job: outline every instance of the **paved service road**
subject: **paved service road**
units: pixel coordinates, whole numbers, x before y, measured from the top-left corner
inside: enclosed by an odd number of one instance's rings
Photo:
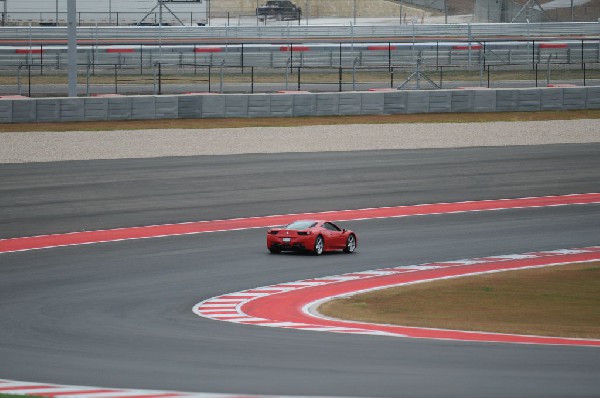
[[[330,254],[319,257],[296,255],[271,256],[265,249],[263,229],[98,244],[0,255],[0,374],[3,378],[65,384],[194,391],[261,394],[409,397],[562,397],[593,396],[600,390],[598,349],[561,347],[434,341],[296,331],[231,324],[200,318],[191,312],[195,303],[216,295],[282,282],[399,265],[595,245],[599,244],[600,205],[579,205],[562,207],[441,215],[349,222],[344,225],[358,231],[361,241],[356,255]],[[2,237],[245,216],[454,201],[599,192],[600,144],[486,148],[188,157],[152,159],[13,164],[1,165],[0,220]]]

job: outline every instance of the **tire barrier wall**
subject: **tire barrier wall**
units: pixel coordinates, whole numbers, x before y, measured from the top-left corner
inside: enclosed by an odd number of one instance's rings
[[[491,89],[427,90],[330,93],[312,93],[292,92],[277,94],[204,94],[161,96],[121,96],[66,98],[0,98],[0,123],[93,121],[194,118],[230,118],[365,115],[468,112],[499,112],[600,109],[600,86],[586,87],[566,87],[523,89]]]

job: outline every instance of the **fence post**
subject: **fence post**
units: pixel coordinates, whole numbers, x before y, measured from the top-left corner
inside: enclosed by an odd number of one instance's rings
[[[297,70],[297,90],[300,91],[301,89],[301,67],[298,67]]]
[[[581,57],[582,69],[584,69],[584,67],[583,66],[585,61],[584,56],[584,39],[582,39],[581,42]]]
[[[116,63],[114,66],[114,80],[115,94],[118,94],[118,66]]]
[[[156,95],[157,93],[157,64],[153,64],[153,95]]]
[[[533,40],[532,43],[532,50],[531,54],[532,60],[532,68],[534,68],[535,60],[535,40]],[[538,67],[536,66],[535,66],[536,68]]]
[[[17,83],[18,91],[18,95],[22,95],[21,78],[21,70],[23,65],[21,63],[18,68],[17,77]]]
[[[28,67],[28,97],[31,97],[31,64],[29,64]]]
[[[291,59],[289,59],[286,61],[285,74],[285,89],[288,90],[289,71],[288,67],[290,64]],[[290,68],[291,70],[291,67]]]
[[[550,82],[550,62],[553,54],[549,54],[548,56],[547,63],[547,69],[546,84],[548,85]]]
[[[356,91],[356,64],[358,61],[358,57],[355,57],[352,68],[352,83],[353,91]]]
[[[391,48],[391,42],[388,42],[388,70],[391,70],[392,61]]]
[[[40,75],[43,75],[43,54],[44,52],[43,48],[43,44],[40,44]],[[583,51],[583,48],[582,49]]]
[[[482,56],[483,58],[483,63],[481,59],[479,60],[480,72],[480,80],[479,87],[483,87],[483,73],[485,69],[485,54],[484,52]]]
[[[223,92],[224,76],[224,68],[225,60],[222,60],[220,67],[220,94],[224,93]]]
[[[88,59],[88,63],[86,69],[86,97],[89,97],[90,95],[90,81],[89,83],[90,77],[90,63]]]
[[[254,92],[254,67],[251,67],[251,94],[255,93]]]
[[[140,45],[140,75],[143,75],[143,45]]]

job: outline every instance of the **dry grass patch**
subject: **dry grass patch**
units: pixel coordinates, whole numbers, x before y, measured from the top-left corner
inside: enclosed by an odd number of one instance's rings
[[[527,121],[565,120],[588,119],[600,119],[600,110],[578,110],[576,111],[521,112],[491,113],[453,113],[431,114],[392,115],[305,117],[271,118],[234,118],[190,119],[138,120],[46,123],[28,123],[0,124],[0,132],[67,131],[100,131],[123,130],[166,129],[199,129],[261,127],[287,127],[319,125],[376,124],[422,123],[459,123]]]
[[[582,338],[600,338],[600,262],[511,271],[397,287],[332,301],[320,306],[319,311],[329,317],[375,323],[450,329]]]

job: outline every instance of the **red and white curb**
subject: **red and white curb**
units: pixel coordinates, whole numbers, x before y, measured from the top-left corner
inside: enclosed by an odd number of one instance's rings
[[[38,396],[53,398],[159,398],[303,398],[298,396],[285,396],[234,394],[204,393],[194,393],[152,390],[118,389],[50,384],[36,383],[15,381],[13,380],[0,379],[0,394]]]
[[[4,253],[78,245],[173,236],[271,227],[287,224],[300,218],[316,218],[331,221],[346,221],[391,218],[426,215],[532,208],[573,205],[600,204],[600,193],[584,193],[568,195],[489,200],[426,204],[403,206],[332,211],[313,213],[292,214],[222,220],[204,221],[103,230],[88,231],[4,239],[0,239],[0,253]]]
[[[498,256],[388,268],[297,281],[256,288],[214,297],[196,304],[192,311],[202,317],[241,324],[301,330],[342,333],[378,335],[449,340],[556,345],[571,345],[600,347],[600,340],[506,334],[371,324],[326,318],[318,314],[315,309],[320,304],[331,299],[384,288],[487,273],[581,262],[600,261],[600,246]]]

